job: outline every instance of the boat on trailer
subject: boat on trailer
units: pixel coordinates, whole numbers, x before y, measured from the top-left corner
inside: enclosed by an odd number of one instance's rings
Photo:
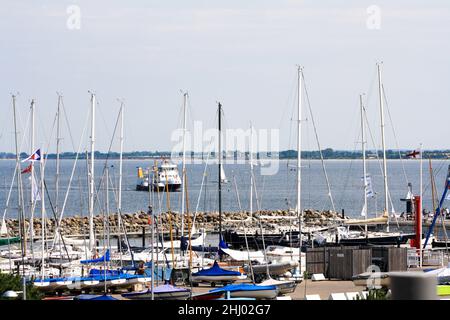
[[[174,286],[169,284],[163,284],[165,285],[156,286],[153,291],[153,295],[155,300],[185,300],[189,298],[191,294],[191,290],[187,288],[179,287]],[[133,300],[152,300],[152,291],[150,287],[148,289],[136,292],[124,293],[122,297]]]
[[[260,285],[248,284],[233,284],[229,285],[209,291],[213,293],[218,292],[229,293],[231,298],[245,298],[266,299],[273,299],[277,297],[278,293],[278,288],[274,285],[264,286]]]
[[[233,282],[237,280],[241,280],[246,279],[246,275],[241,273],[238,271],[227,270],[222,268],[218,265],[217,261],[215,261],[212,267],[207,269],[203,269],[191,275],[191,279],[193,283],[208,282],[212,285],[219,282],[224,283],[229,283]]]
[[[277,287],[279,294],[283,295],[285,294],[292,293],[296,290],[297,285],[296,281],[290,280],[278,280],[270,278],[256,285],[261,286],[272,286],[272,285]]]
[[[291,270],[296,266],[298,265],[296,262],[292,261],[286,261],[284,262],[274,262],[259,264],[252,265],[252,270],[254,274],[266,274],[267,272],[271,275],[282,275]],[[251,271],[249,265],[245,265],[243,270],[247,273]]]

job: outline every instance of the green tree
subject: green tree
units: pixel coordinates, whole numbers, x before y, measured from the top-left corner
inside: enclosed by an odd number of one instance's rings
[[[4,299],[1,297],[3,293],[9,290],[16,291],[23,291],[22,283],[22,279],[20,276],[16,275],[4,274],[0,273],[0,299]],[[35,287],[29,282],[26,287],[27,300],[42,300],[43,294]]]

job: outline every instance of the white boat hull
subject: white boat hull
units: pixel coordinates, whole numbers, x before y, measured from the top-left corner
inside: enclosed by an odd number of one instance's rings
[[[233,298],[247,298],[266,299],[272,299],[276,298],[278,294],[278,290],[262,290],[248,291],[242,290],[244,291],[238,291],[230,292],[230,296]]]

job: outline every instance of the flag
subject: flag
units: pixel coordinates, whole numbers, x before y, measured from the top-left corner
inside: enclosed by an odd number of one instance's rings
[[[35,178],[33,174],[31,177],[31,183],[32,195],[32,199],[31,199],[34,204],[37,201],[41,201],[41,198],[38,186]]]
[[[31,173],[32,169],[32,165],[30,163],[30,165],[21,171],[21,174]]]
[[[30,161],[34,162],[35,161],[40,161],[41,157],[41,154],[40,149],[37,149],[33,154],[26,158],[27,159],[22,160],[22,162]]]
[[[406,155],[408,158],[412,158],[416,159],[418,155],[419,157],[420,155],[420,151],[414,150],[411,152],[406,154]]]
[[[375,193],[372,186],[371,176],[370,175],[366,175],[365,182],[366,192],[366,196],[367,198],[371,198],[375,197]],[[364,181],[364,177],[360,178]]]

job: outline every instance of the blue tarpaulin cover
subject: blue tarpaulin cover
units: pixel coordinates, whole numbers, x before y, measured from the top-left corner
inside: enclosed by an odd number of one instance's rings
[[[75,300],[119,300],[109,295],[95,295],[83,294],[76,297]]]
[[[105,262],[110,261],[110,254],[109,250],[110,249],[106,250],[105,255],[99,258],[95,259],[85,260],[81,260],[80,263],[85,264],[98,263],[102,262],[101,263]]]
[[[192,274],[192,276],[216,276],[229,275],[233,275],[240,276],[241,274],[240,272],[236,271],[229,270],[223,269],[218,265],[217,261],[215,261],[213,266],[212,267],[208,269],[204,269]]]

